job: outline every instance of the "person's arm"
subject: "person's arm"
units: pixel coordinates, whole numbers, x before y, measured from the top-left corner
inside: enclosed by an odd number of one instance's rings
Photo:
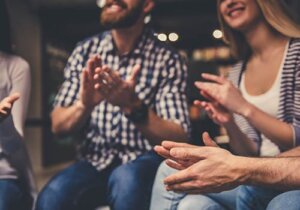
[[[106,100],[110,103],[121,108],[121,109],[142,133],[150,142],[153,146],[159,144],[165,139],[171,139],[175,141],[186,141],[188,137],[187,134],[189,125],[186,100],[185,93],[181,91],[185,88],[185,76],[184,76],[186,69],[182,69],[182,65],[177,64],[171,67],[175,72],[171,78],[166,78],[166,83],[158,92],[156,100],[156,109],[160,114],[155,113],[150,107],[146,107],[138,97],[134,91],[138,75],[141,67],[137,66],[133,68],[131,76],[125,81],[124,81],[113,71],[106,66],[97,72],[95,78],[97,82],[96,88],[104,95]],[[143,110],[146,114],[143,120],[139,121],[132,120],[130,116],[135,112],[140,110],[144,106]],[[175,86],[181,84],[181,89]],[[177,75],[179,71],[183,71],[178,75]]]
[[[281,189],[298,189],[300,186],[300,175],[297,170],[300,168],[300,157],[254,158],[236,156],[223,149],[211,146],[201,147],[180,147],[176,146],[168,151],[172,159],[166,162],[169,166],[181,170],[165,178],[166,189],[174,191],[195,194],[202,193],[219,192],[231,189],[242,184],[263,186]],[[185,166],[181,164],[189,160],[190,162],[197,161],[195,163]],[[210,142],[211,140],[208,135],[204,136],[204,142]]]
[[[81,75],[81,79],[76,73],[75,79],[73,75],[67,71],[72,67],[66,69],[66,79],[56,99],[57,100],[56,105],[51,114],[52,122],[52,131],[56,134],[66,134],[71,133],[77,131],[84,126],[88,119],[95,106],[101,102],[104,98],[94,87],[95,83],[93,78],[95,69],[97,68],[101,68],[101,62],[99,56],[94,56],[89,59],[87,63],[87,67],[83,69]],[[76,100],[70,105],[65,106],[66,100]],[[79,100],[74,99],[77,94],[79,94]],[[71,56],[69,63],[72,63],[72,60],[74,56]],[[79,93],[75,92],[79,89]],[[71,88],[72,93],[69,92]]]
[[[30,68],[27,62],[19,57],[14,57],[14,59],[12,63],[11,62],[10,76],[12,87],[10,91],[10,95],[14,93],[19,93],[20,98],[14,103],[14,106],[11,113],[12,115],[15,127],[19,134],[22,136],[24,135],[24,130],[23,132],[29,101],[30,97],[31,83]]]
[[[236,113],[242,116],[248,120],[250,124],[263,134],[269,139],[270,139],[282,149],[288,149],[294,147],[294,133],[292,125],[279,120],[276,118],[267,114],[256,107],[244,99],[239,90],[230,82],[226,79],[221,77],[209,74],[202,74],[203,78],[211,81],[214,83],[206,82],[197,82],[197,87],[208,94],[222,105],[232,112]]]
[[[232,153],[245,156],[258,156],[258,142],[253,140],[257,139],[257,135],[253,135],[252,128],[251,126],[248,126],[247,122],[240,123],[240,128],[234,119],[233,114],[224,107],[201,91],[200,93],[210,100],[209,102],[196,100],[194,103],[197,106],[204,109],[209,117],[217,124],[223,126],[227,131],[230,140],[229,143]],[[245,133],[250,134],[248,137]],[[241,128],[245,129],[242,132]],[[240,122],[243,119],[239,119]],[[248,138],[252,137],[253,139]]]

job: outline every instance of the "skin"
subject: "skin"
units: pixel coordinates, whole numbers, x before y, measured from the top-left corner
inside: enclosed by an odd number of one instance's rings
[[[95,106],[104,100],[120,108],[123,112],[129,114],[141,106],[142,102],[134,92],[136,81],[140,71],[140,67],[136,65],[132,68],[130,76],[124,80],[118,75],[117,70],[111,69],[107,66],[103,65],[98,55],[94,55],[88,59],[86,67],[83,69],[81,77],[80,95],[79,100],[69,107],[56,107],[51,114],[52,120],[52,131],[57,134],[68,134],[81,129],[89,117]],[[120,55],[125,55],[132,50],[143,31],[144,25],[143,21],[146,14],[150,12],[154,6],[153,0],[144,0],[139,15],[135,21],[125,27],[116,27],[118,21],[128,15],[133,8],[137,8],[141,1],[137,0],[121,0],[119,1],[107,1],[107,5],[102,12],[102,17],[105,17],[105,21],[109,20],[113,22],[111,25],[116,26],[112,30],[112,35],[117,48]],[[176,141],[186,141],[187,135],[181,126],[173,122],[158,117],[154,111],[149,108],[148,121],[141,123],[135,123],[136,126],[150,142],[153,145],[160,144],[163,139],[173,139]]]
[[[9,116],[12,110],[14,102],[18,100],[20,98],[20,94],[18,93],[14,93],[9,96],[5,98],[1,101],[0,102],[0,122],[4,120],[5,118]]]
[[[215,143],[211,139],[207,133],[203,133],[203,140],[206,146],[202,147],[192,145],[166,141],[162,142],[162,146],[156,146],[155,149],[157,153],[167,158],[166,163],[171,167],[179,170],[179,171],[165,178],[164,183],[168,191],[173,191],[183,193],[193,194],[217,192],[232,189],[241,184],[264,186],[287,190],[288,189],[298,189],[300,186],[300,176],[295,169],[300,167],[300,147],[290,150],[275,158],[253,158],[237,156],[233,155],[226,150],[217,147]]]

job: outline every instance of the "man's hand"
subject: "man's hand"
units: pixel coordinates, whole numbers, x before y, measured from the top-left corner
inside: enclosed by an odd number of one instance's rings
[[[95,86],[96,83],[93,78],[96,70],[102,69],[100,57],[97,55],[90,57],[87,62],[87,66],[83,69],[81,78],[80,93],[80,102],[84,107],[88,109],[92,109],[104,99],[104,96],[99,91],[95,90],[94,86]]]
[[[138,98],[135,93],[135,89],[137,77],[140,71],[140,67],[141,66],[137,65],[133,67],[131,74],[129,78],[124,81],[117,72],[112,70],[106,66],[102,68],[97,68],[96,73],[94,77],[95,85],[95,89],[102,95],[103,95],[108,102],[116,106],[118,106],[126,112],[130,112],[132,108],[140,103]]]
[[[234,156],[226,150],[211,145],[212,141],[206,133],[204,136],[204,143],[208,146],[204,147],[176,147],[171,149],[170,152],[171,159],[176,160],[192,160],[196,162],[188,167],[164,179],[164,181],[167,190],[192,194],[218,192],[231,189],[239,185],[246,175],[240,172],[236,166],[238,163],[238,157]],[[178,169],[177,165],[167,164],[172,167]],[[181,164],[177,162],[175,164]]]
[[[185,157],[177,158],[171,154],[172,149],[177,148],[200,148],[197,146],[185,143],[179,143],[171,141],[163,141],[161,145],[162,146],[155,146],[154,149],[157,153],[167,159],[166,164],[173,168],[180,170],[185,169],[190,166],[198,162],[200,159],[196,157],[191,157],[183,158]],[[218,147],[218,146],[209,136],[207,132],[204,132],[202,136],[203,138],[204,143],[208,146]]]
[[[20,98],[20,94],[18,93],[13,93],[13,94],[5,98],[1,101],[0,102],[0,122],[6,118],[11,112],[14,102]]]

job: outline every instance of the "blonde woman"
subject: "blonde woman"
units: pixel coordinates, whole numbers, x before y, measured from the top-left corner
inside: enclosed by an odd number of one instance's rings
[[[199,101],[194,102],[205,109],[210,117],[217,123],[225,127],[230,137],[230,147],[235,154],[246,156],[273,156],[300,144],[300,81],[300,62],[300,40],[296,38],[300,36],[300,27],[290,19],[276,0],[218,0],[218,7],[219,19],[226,39],[235,57],[243,61],[234,66],[230,74],[229,80],[209,74],[203,74],[203,78],[210,82],[197,82],[196,85],[199,89],[201,94],[207,98],[209,102]],[[187,185],[181,189],[177,189],[180,193],[168,192],[163,185],[164,178],[177,171],[162,164],[157,174],[155,184],[153,188],[151,209],[176,209],[180,210],[195,209],[265,209],[270,200],[282,191],[261,189],[252,187],[243,187],[228,191],[203,195],[189,195],[185,193],[193,192],[195,186]],[[159,150],[160,154],[168,157],[170,148],[165,147],[163,152]],[[189,163],[181,168],[186,168],[191,164]],[[167,190],[172,190],[169,185]]]

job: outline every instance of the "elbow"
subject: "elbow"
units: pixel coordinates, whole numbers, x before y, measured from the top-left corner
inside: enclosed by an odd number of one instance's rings
[[[51,129],[52,133],[56,135],[62,135],[64,133],[62,127],[60,126],[56,123],[52,122]]]
[[[58,136],[64,136],[71,133],[70,130],[71,130],[70,126],[69,126],[65,123],[63,124],[54,120],[52,120],[51,130],[53,134],[57,135]]]

